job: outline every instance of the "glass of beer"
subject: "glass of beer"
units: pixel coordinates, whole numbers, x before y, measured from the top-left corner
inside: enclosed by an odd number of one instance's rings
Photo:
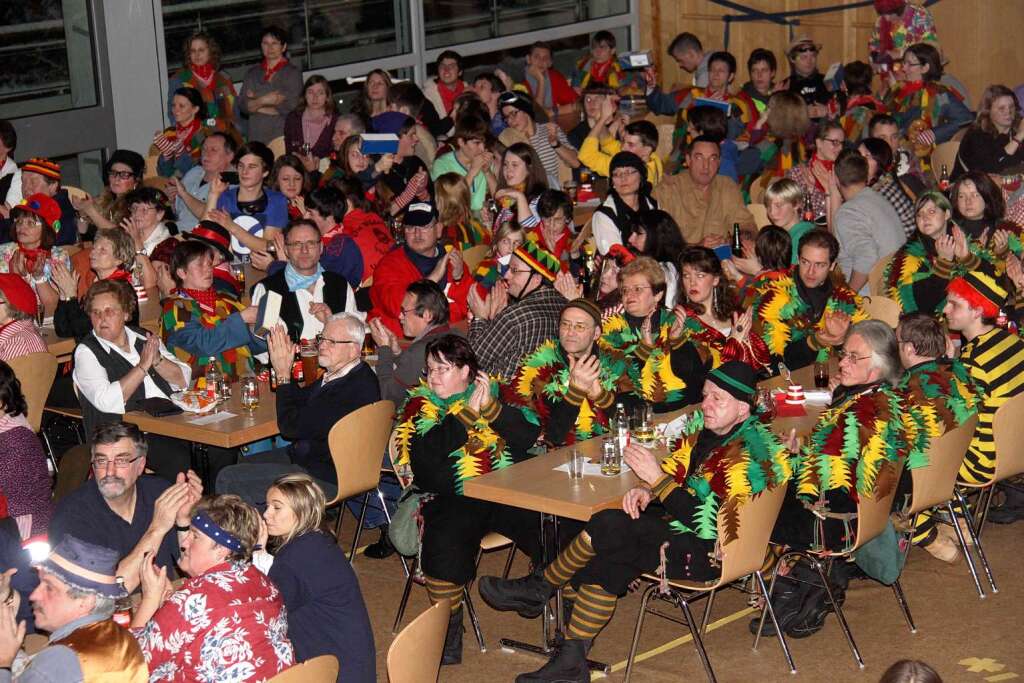
[[[829,368],[827,362],[815,362],[813,371],[815,387],[819,389],[824,389],[828,388],[829,382]]]
[[[303,377],[305,386],[311,386],[317,381],[319,368],[318,359],[318,351],[316,343],[306,340],[302,340],[300,344],[300,348],[299,352],[302,365]]]
[[[260,396],[259,383],[256,376],[246,376],[241,379],[241,401],[243,408],[250,412],[254,411],[258,407]]]
[[[653,409],[651,404],[645,402],[639,404],[634,407],[632,412],[630,430],[633,437],[640,445],[649,446],[654,442],[655,432],[653,417]]]
[[[622,455],[616,440],[612,439],[608,439],[602,442],[601,470],[601,474],[605,476],[614,476],[620,474],[621,470]]]

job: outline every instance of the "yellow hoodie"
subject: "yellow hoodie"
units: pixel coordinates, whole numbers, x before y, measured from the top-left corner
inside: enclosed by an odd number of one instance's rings
[[[612,158],[621,150],[621,142],[612,136],[605,136],[600,142],[593,136],[586,136],[579,150],[578,157],[580,162],[598,174],[608,177]],[[657,185],[660,181],[663,174],[663,163],[656,153],[652,153],[646,164],[648,179],[652,186]]]

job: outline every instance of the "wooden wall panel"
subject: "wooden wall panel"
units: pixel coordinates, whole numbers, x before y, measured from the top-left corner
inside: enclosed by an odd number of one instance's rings
[[[1014,37],[1015,28],[1024,24],[1024,2],[1017,0],[942,0],[931,7],[937,24],[940,42],[949,61],[948,70],[969,86],[975,107],[985,86],[990,83],[1002,83],[1012,88],[1024,80],[1024,51]],[[706,0],[640,0],[641,44],[644,49],[655,49],[662,84],[688,84],[691,80],[664,51],[678,32],[689,31],[698,36],[707,49],[713,50],[722,48],[725,24],[720,17],[726,14],[738,14]],[[850,10],[806,17],[793,30],[794,36],[807,35],[824,46],[818,62],[823,71],[833,62],[867,58],[867,43],[877,15],[871,6]],[[745,62],[751,50],[759,46],[771,49],[780,61],[780,79],[789,73],[784,54],[790,40],[790,29],[772,22],[731,22],[729,49],[737,58],[739,69],[736,79],[737,86],[746,80]],[[836,5],[841,0],[737,0],[742,4],[766,12],[788,11]]]

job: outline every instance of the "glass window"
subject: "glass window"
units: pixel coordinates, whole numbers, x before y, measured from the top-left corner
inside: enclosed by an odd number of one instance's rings
[[[97,105],[93,36],[87,0],[37,0],[33,2],[0,2],[0,108],[5,118],[15,118]]]
[[[514,2],[492,2],[488,0],[423,0],[427,49],[511,35],[627,13],[629,9],[628,0],[518,0]]]
[[[169,76],[181,68],[185,39],[199,28],[211,34],[221,46],[221,67],[236,81],[241,81],[246,70],[261,60],[260,33],[264,27],[273,25],[282,28],[289,37],[289,56],[301,63],[303,70],[317,69],[407,53],[411,50],[407,0],[282,0],[272,3],[260,0],[161,0]]]

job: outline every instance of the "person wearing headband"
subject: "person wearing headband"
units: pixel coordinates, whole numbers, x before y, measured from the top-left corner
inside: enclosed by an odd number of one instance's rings
[[[648,449],[634,443],[626,447],[625,461],[642,482],[624,496],[621,509],[598,512],[549,566],[520,579],[480,578],[479,593],[490,606],[501,611],[516,611],[523,616],[537,616],[558,588],[565,586],[573,605],[566,636],[541,670],[517,677],[517,682],[590,680],[586,657],[594,639],[610,621],[619,598],[626,594],[631,583],[644,574],[662,570],[668,578],[701,581],[713,580],[721,570],[713,560],[716,543],[727,544],[731,537],[719,538],[716,522],[719,506],[741,507],[752,496],[788,483],[791,475],[788,450],[755,413],[755,370],[741,361],[730,361],[711,371],[703,386],[703,401],[672,446],[672,452],[661,461]],[[656,499],[660,504],[647,509]]]
[[[990,482],[995,470],[996,450],[992,435],[992,425],[997,409],[1022,390],[1020,378],[1024,372],[1024,340],[1009,330],[997,326],[997,321],[1006,302],[1007,292],[992,276],[979,271],[971,271],[949,282],[944,312],[950,329],[961,333],[964,339],[959,358],[982,389],[984,397],[980,403],[978,425],[959,474],[962,480],[976,484]],[[1005,516],[1002,512],[991,519],[1008,523],[1024,516],[1024,497],[1013,491],[1003,509],[1017,511],[1012,515]]]
[[[139,643],[154,679],[183,680],[267,680],[295,663],[293,647],[287,636],[288,620],[281,594],[271,581],[250,562],[260,534],[260,520],[257,511],[234,495],[219,495],[203,501],[194,512],[188,532],[183,541],[179,566],[190,577],[174,592],[165,569],[158,569],[147,554],[141,559],[142,599],[132,619],[131,631]],[[249,669],[248,677],[240,673]]]
[[[128,595],[117,575],[118,551],[89,543],[69,535],[56,545],[46,558],[37,564],[40,585],[27,597],[31,603],[36,627],[50,632],[47,646],[33,656],[17,680],[26,681],[83,681],[116,680],[131,683],[143,683],[149,679],[149,671],[138,644],[129,632],[113,621],[116,601]],[[25,631],[0,629],[0,683],[13,681],[11,668]],[[21,599],[18,591],[12,590],[6,577],[0,584],[0,621],[12,625]]]

